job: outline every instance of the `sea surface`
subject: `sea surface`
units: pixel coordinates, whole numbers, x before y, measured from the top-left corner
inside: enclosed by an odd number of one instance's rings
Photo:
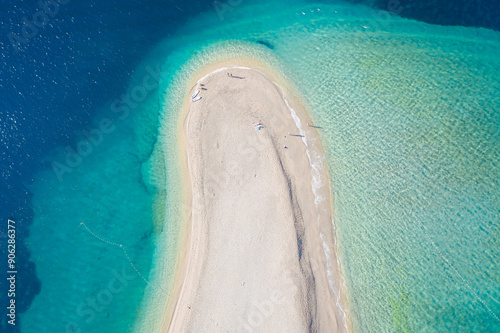
[[[183,203],[177,135],[177,125],[184,89],[194,72],[214,60],[240,55],[258,57],[289,78],[308,107],[321,135],[331,178],[335,228],[348,316],[354,332],[500,332],[500,60],[497,55],[500,43],[497,21],[477,8],[468,20],[454,12],[412,10],[397,1],[384,9],[378,2],[372,6],[334,1],[238,1],[216,2],[186,1],[68,2],[52,8],[43,25],[30,34],[27,27],[41,7],[36,1],[0,2],[0,119],[2,168],[1,215],[2,256],[6,258],[6,219],[17,221],[17,321],[13,328],[3,313],[0,322],[1,332],[157,332],[168,300],[181,239]],[[2,305],[8,300],[2,291]]]

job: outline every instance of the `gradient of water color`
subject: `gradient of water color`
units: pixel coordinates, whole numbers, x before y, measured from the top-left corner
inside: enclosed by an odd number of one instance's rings
[[[363,6],[316,4],[268,2],[264,5],[244,3],[225,13],[212,11],[198,16],[173,36],[160,43],[140,65],[128,90],[129,94],[158,62],[162,65],[158,89],[151,90],[123,121],[107,104],[94,120],[94,127],[105,117],[115,120],[116,129],[60,183],[51,169],[37,176],[33,188],[34,221],[28,241],[43,289],[22,318],[25,332],[64,332],[71,324],[87,332],[153,331],[160,323],[175,265],[175,252],[182,220],[178,216],[182,209],[175,126],[183,96],[179,95],[190,73],[213,59],[240,53],[264,58],[292,80],[310,107],[313,118],[321,130],[331,175],[337,235],[351,321],[355,331],[384,332],[412,331],[451,332],[459,331],[490,332],[500,330],[500,277],[498,271],[499,156],[500,62],[494,54],[500,44],[500,34],[484,29],[434,26],[395,17],[381,17],[371,9]],[[102,310],[88,314],[88,298],[100,296]],[[118,284],[116,274],[129,276],[123,291],[116,292]],[[97,237],[81,226],[82,220]],[[48,160],[61,158],[56,152]],[[122,244],[128,255],[117,244]]]

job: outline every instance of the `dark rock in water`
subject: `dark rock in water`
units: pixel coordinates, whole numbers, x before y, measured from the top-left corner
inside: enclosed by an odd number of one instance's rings
[[[260,40],[259,40],[256,42],[267,47],[270,49],[274,49],[274,46],[270,43],[266,41]]]

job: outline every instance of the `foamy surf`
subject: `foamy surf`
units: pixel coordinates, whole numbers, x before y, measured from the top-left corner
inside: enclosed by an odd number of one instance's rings
[[[302,125],[302,122],[297,114],[286,98],[282,88],[275,82],[273,82],[280,90],[283,99],[289,110],[302,138],[302,141],[306,147],[306,152],[311,168],[311,174],[312,178],[311,183],[312,190],[315,198],[315,204],[319,223],[320,209],[319,204],[326,199],[319,194],[319,189],[323,187],[325,184],[322,179],[321,172],[324,167],[322,159],[318,153],[314,153],[314,159],[312,156],[306,133]],[[341,298],[340,291],[335,287],[336,283],[335,282],[331,260],[331,251],[329,246],[323,233],[320,230],[320,237],[322,240],[322,247],[325,255],[327,268],[327,274],[329,285],[335,297],[337,307],[341,313],[344,327],[348,332],[347,316],[341,303]],[[335,231],[335,225],[333,219],[332,222],[333,228]],[[334,231],[334,240],[337,241],[336,236]],[[337,264],[340,265],[340,264],[337,258]]]

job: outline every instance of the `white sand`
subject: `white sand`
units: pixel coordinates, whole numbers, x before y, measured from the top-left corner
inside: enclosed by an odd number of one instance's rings
[[[189,178],[192,190],[189,241],[187,246],[185,274],[168,332],[345,332],[342,315],[327,278],[326,261],[320,236],[321,230],[332,253],[333,271],[336,281],[334,287],[339,289],[331,221],[331,202],[327,185],[321,196],[328,198],[320,207],[315,205],[311,182],[311,169],[301,137],[288,135],[299,132],[282,97],[280,89],[263,73],[252,69],[232,68],[207,75],[190,93],[200,89],[201,100],[190,103],[184,123]],[[310,122],[300,106],[293,104],[303,123]],[[318,136],[313,128],[308,128],[306,136]],[[254,124],[260,122],[265,126],[257,131]],[[228,72],[243,79],[227,77]]]

